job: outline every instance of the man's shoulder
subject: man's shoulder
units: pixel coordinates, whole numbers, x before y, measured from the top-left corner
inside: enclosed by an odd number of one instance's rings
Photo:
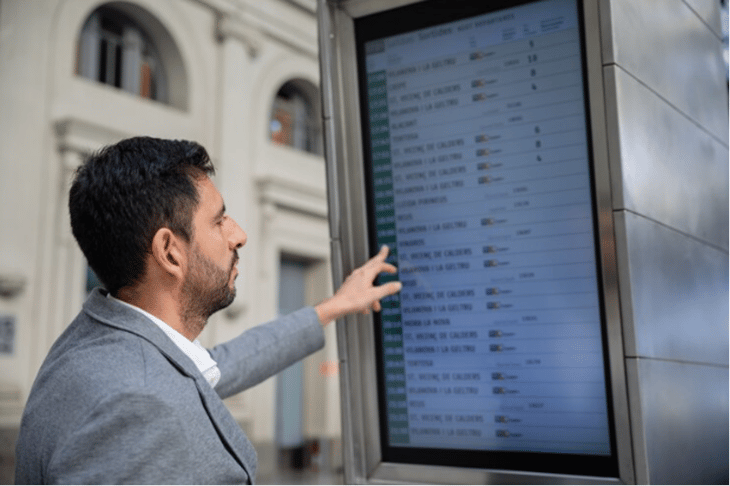
[[[187,380],[152,343],[139,335],[101,323],[89,317],[82,312],[69,326],[53,346],[37,375],[25,408],[23,421],[24,425],[47,438],[54,435],[63,436],[62,430],[74,429],[102,404],[133,396],[157,396],[166,401],[171,394],[169,390],[190,388],[181,385]]]
[[[95,320],[82,312],[76,318],[55,342],[48,354],[41,372],[67,369],[78,372],[88,367],[88,372],[101,371],[107,374],[112,373],[120,367],[113,365],[124,362],[127,367],[127,373],[135,368],[135,364],[139,365],[144,363],[141,359],[143,354],[149,353],[147,342],[138,335],[106,325]]]
[[[29,475],[27,481],[38,482],[40,471],[47,475],[65,456],[82,457],[75,444],[78,436],[98,430],[116,434],[121,432],[114,428],[120,424],[128,424],[131,416],[148,423],[153,413],[165,413],[170,421],[183,421],[173,413],[175,404],[168,388],[176,384],[181,389],[179,381],[184,379],[154,346],[140,336],[98,323],[80,316],[70,326],[52,349],[37,376],[26,405],[16,446],[16,452],[19,469]]]
[[[62,396],[65,403],[82,404],[82,408],[104,399],[111,394],[145,389],[156,390],[179,374],[176,369],[153,343],[141,336],[97,321],[82,312],[69,326],[54,344],[39,371],[29,398],[29,406],[35,401],[48,404],[48,398]]]

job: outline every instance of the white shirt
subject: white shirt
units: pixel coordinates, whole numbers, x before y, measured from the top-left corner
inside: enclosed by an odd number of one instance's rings
[[[142,314],[154,322],[172,341],[184,354],[190,358],[202,374],[208,383],[213,387],[217,384],[221,376],[220,370],[217,366],[217,362],[212,359],[208,351],[201,345],[197,339],[192,342],[161,320],[142,309],[107,294],[107,297],[128,307]]]

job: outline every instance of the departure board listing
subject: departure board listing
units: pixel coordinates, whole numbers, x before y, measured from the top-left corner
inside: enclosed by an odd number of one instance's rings
[[[391,259],[398,267],[398,278],[403,284],[403,292],[384,301],[381,336],[388,440],[394,446],[611,455],[588,139],[578,14],[574,0],[545,0],[367,42],[365,46],[369,160],[374,228],[378,245],[390,245]]]

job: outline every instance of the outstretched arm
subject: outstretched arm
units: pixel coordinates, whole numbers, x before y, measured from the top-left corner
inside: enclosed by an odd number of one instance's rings
[[[398,269],[385,261],[389,251],[388,246],[383,246],[377,255],[372,258],[351,273],[333,296],[316,305],[315,309],[321,323],[325,325],[334,320],[349,314],[359,312],[367,314],[371,309],[376,312],[381,310],[380,299],[400,291],[402,287],[401,282],[390,282],[377,286],[372,284],[379,273],[395,273]]]
[[[323,326],[342,316],[358,312],[367,313],[371,310],[379,311],[381,307],[379,300],[400,290],[403,285],[399,282],[391,282],[378,286],[373,285],[376,276],[382,272],[393,273],[397,271],[394,266],[385,262],[389,250],[385,246],[378,254],[352,273],[342,284],[335,294],[314,307],[305,308],[249,330],[232,340],[217,346],[210,351],[221,371],[221,380],[215,388],[219,395],[224,398],[239,392],[262,381],[323,346],[325,337],[322,327],[317,324],[317,319]]]

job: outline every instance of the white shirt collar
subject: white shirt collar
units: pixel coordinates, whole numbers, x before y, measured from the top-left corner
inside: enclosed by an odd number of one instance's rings
[[[158,326],[186,356],[190,358],[205,378],[208,383],[214,388],[220,379],[221,374],[216,362],[211,357],[209,353],[200,343],[197,339],[192,342],[160,319],[152,315],[141,308],[120,300],[108,294],[107,297],[128,307],[140,313],[148,318]]]

